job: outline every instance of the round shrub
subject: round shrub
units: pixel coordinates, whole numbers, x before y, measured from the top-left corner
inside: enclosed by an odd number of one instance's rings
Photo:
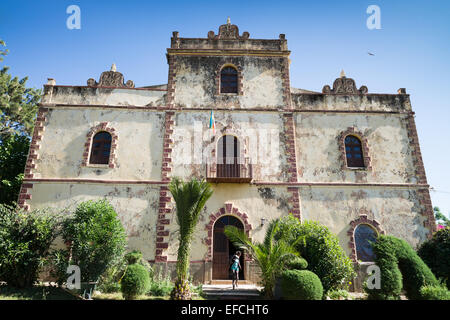
[[[123,277],[121,280],[121,291],[124,298],[128,300],[133,299],[139,295],[146,293],[150,287],[150,278],[148,272],[143,265],[136,264],[130,264],[127,268]]]
[[[418,300],[423,298],[420,292],[420,288],[426,285],[438,286],[438,281],[428,267],[407,242],[392,236],[385,236],[383,235],[378,237],[376,242],[372,245],[376,256],[375,261],[376,265],[380,268],[381,276],[381,290],[376,289],[368,290],[369,296],[373,298],[379,297],[385,299],[398,298],[403,286],[408,299]]]
[[[139,264],[145,267],[149,274],[151,280],[153,279],[154,275],[154,271],[150,264],[143,258],[143,254],[138,250],[133,250],[125,255],[124,257],[125,263],[129,265],[134,264]]]
[[[346,288],[349,282],[356,276],[351,259],[346,254],[340,245],[337,236],[330,232],[328,228],[316,222],[308,221],[301,222],[296,218],[291,215],[280,218],[280,228],[276,236],[277,240],[282,238],[291,243],[296,243],[296,248],[308,263],[307,269],[313,272],[320,278],[325,294],[332,289],[337,289]]]
[[[443,279],[446,283],[448,288],[450,288],[450,277],[449,279],[450,271],[450,227],[447,227],[434,233],[432,238],[424,242],[420,247],[417,253],[432,271],[436,277]]]
[[[282,273],[281,278],[281,282],[282,298],[286,299],[301,300],[321,300],[323,296],[323,287],[321,282],[318,276],[312,272],[307,270],[287,270]]]
[[[303,258],[299,257],[297,257],[291,260],[286,263],[286,268],[292,270],[303,270],[307,269],[308,265],[307,261]]]

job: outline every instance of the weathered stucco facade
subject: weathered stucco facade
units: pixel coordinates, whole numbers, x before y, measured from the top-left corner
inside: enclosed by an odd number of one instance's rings
[[[191,259],[191,273],[198,282],[214,281],[214,224],[223,216],[235,216],[252,239],[262,241],[266,226],[264,222],[291,213],[298,218],[318,221],[338,235],[341,245],[356,262],[354,231],[358,224],[369,224],[376,232],[390,234],[404,239],[414,246],[425,240],[434,229],[434,218],[410,100],[403,88],[396,94],[372,94],[364,86],[357,90],[353,80],[342,75],[335,82],[332,89],[326,85],[321,93],[291,88],[289,78],[289,53],[284,35],[274,40],[251,39],[246,31],[241,36],[237,27],[228,23],[220,27],[218,35],[211,31],[206,38],[180,38],[178,32],[174,32],[167,54],[169,68],[167,85],[135,88],[132,81],[125,82],[122,74],[114,69],[101,75],[99,82],[89,78],[87,86],[59,86],[52,79],[44,86],[45,94],[40,107],[26,168],[19,204],[27,209],[41,207],[72,207],[84,200],[106,198],[113,204],[128,233],[130,249],[139,249],[149,261],[172,270],[177,254],[177,225],[167,184],[173,176],[188,178],[194,176],[211,181],[215,193],[208,202],[196,230]],[[225,135],[234,136],[238,142],[237,150],[240,166],[245,172],[236,179],[218,179],[217,168],[220,138]],[[105,131],[113,137],[108,164],[90,164],[93,135]],[[347,166],[344,139],[350,134],[361,141],[364,166],[356,168]],[[221,71],[225,67],[235,68],[237,89],[235,93],[221,93]],[[257,277],[250,260],[246,262],[244,278],[254,282]],[[212,111],[215,119],[215,130],[209,129]]]

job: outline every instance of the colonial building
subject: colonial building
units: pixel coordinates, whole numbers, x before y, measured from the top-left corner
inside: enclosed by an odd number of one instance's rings
[[[321,92],[291,88],[289,53],[284,33],[277,39],[252,39],[247,31],[240,34],[237,26],[229,23],[220,26],[218,34],[210,30],[206,38],[182,38],[174,31],[167,54],[168,70],[167,84],[137,88],[114,68],[102,73],[99,80],[89,79],[86,86],[57,85],[52,78],[44,87],[45,94],[40,106],[27,163],[19,204],[27,209],[41,207],[72,207],[84,200],[107,198],[113,205],[127,231],[130,249],[139,249],[149,261],[173,270],[177,252],[177,224],[173,210],[174,205],[167,187],[172,176],[204,178],[212,183],[214,194],[207,204],[196,230],[191,257],[191,274],[199,283],[228,278],[228,258],[233,249],[223,233],[224,225],[232,224],[244,229],[253,240],[262,241],[268,221],[291,213],[299,219],[319,221],[337,235],[343,248],[354,261],[370,261],[372,256],[366,241],[377,234],[390,234],[404,239],[414,246],[425,240],[434,229],[435,223],[409,95],[402,88],[395,94],[370,93],[366,86],[357,87],[354,80],[342,73],[331,86],[325,85]],[[254,282],[257,277],[253,263],[245,256],[243,278]]]

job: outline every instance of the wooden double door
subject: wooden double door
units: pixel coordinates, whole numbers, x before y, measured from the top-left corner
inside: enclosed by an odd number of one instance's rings
[[[214,224],[213,241],[213,280],[227,280],[231,279],[231,275],[229,269],[232,257],[237,251],[233,244],[229,241],[224,232],[225,226],[230,225],[234,226],[242,230],[244,229],[242,223],[236,218],[232,216],[223,216]],[[241,251],[240,263],[242,268],[239,273],[239,279],[244,280],[244,252]]]

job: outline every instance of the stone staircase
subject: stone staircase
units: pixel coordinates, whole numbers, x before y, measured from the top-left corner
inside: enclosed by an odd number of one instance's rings
[[[244,280],[239,282],[238,288],[232,290],[232,284],[231,280],[213,280],[211,284],[203,285],[202,289],[207,298],[207,299],[224,300],[258,300],[263,298],[260,293],[262,288],[257,286],[250,282]]]

